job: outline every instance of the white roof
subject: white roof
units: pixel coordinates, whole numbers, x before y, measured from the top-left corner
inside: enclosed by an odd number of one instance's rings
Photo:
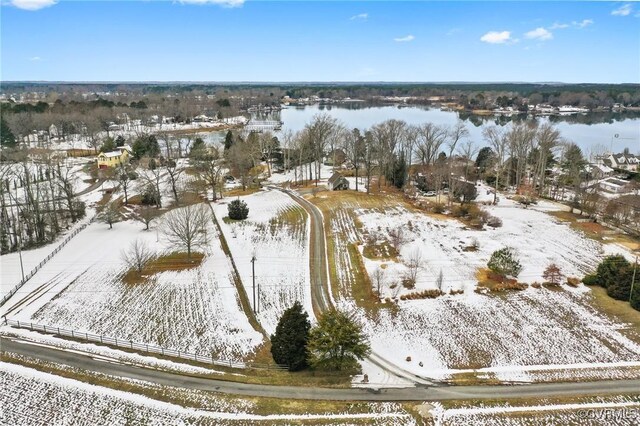
[[[121,155],[121,151],[110,151],[112,152],[102,153],[100,154],[103,155],[109,158],[118,157]]]

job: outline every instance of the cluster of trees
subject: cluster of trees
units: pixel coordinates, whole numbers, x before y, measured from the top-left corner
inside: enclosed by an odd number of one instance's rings
[[[455,167],[458,176],[467,175],[474,170],[469,165],[477,150],[473,142],[467,139],[468,131],[461,121],[450,127],[428,123],[418,126],[410,125],[401,120],[387,120],[363,131],[359,129],[350,129],[328,114],[316,114],[301,132],[285,134],[280,142],[283,153],[283,163],[285,169],[294,171],[294,180],[299,183],[321,179],[321,164],[327,152],[331,164],[336,164],[336,158],[343,154],[347,163],[355,171],[357,190],[359,183],[358,177],[366,177],[367,191],[371,190],[371,183],[376,179],[378,190],[384,184],[402,188],[410,181],[411,165],[419,164],[420,170],[433,176],[434,191],[449,187],[453,189],[458,181],[451,175]]]
[[[361,360],[369,354],[370,347],[360,325],[349,316],[337,310],[330,310],[321,315],[316,326],[312,328],[307,315],[300,303],[296,301],[293,306],[285,311],[281,317],[277,326],[275,334],[271,336],[271,351],[274,361],[280,365],[287,366],[290,371],[298,371],[310,367],[319,369],[338,370],[349,370],[357,367],[357,360]]]
[[[37,247],[53,241],[61,231],[68,228],[83,217],[85,213],[85,205],[77,199],[75,188],[76,178],[71,168],[61,158],[49,153],[28,156],[23,152],[12,153],[4,153],[5,159],[0,165],[0,248],[2,254],[25,248]]]
[[[638,263],[631,264],[624,256],[618,255],[613,255],[605,258],[598,266],[595,273],[585,276],[582,282],[587,285],[597,285],[606,289],[608,295],[613,298],[618,300],[629,301],[633,308],[640,311],[640,289],[637,281],[640,280],[640,275],[637,275]]]

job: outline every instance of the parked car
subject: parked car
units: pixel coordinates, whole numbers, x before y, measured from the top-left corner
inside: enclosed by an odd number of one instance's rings
[[[424,195],[429,197],[437,195],[435,191],[427,191],[429,192],[425,192]]]

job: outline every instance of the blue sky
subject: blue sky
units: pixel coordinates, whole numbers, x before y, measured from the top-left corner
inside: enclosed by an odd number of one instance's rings
[[[640,82],[640,3],[618,2],[344,2],[287,2],[227,0],[145,1],[1,0],[1,80],[98,81],[482,81]]]

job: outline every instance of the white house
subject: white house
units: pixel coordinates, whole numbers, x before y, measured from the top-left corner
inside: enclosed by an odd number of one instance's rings
[[[639,158],[632,154],[619,153],[617,154],[610,154],[607,159],[613,169],[621,169],[631,171],[638,171],[640,167],[640,158]]]

